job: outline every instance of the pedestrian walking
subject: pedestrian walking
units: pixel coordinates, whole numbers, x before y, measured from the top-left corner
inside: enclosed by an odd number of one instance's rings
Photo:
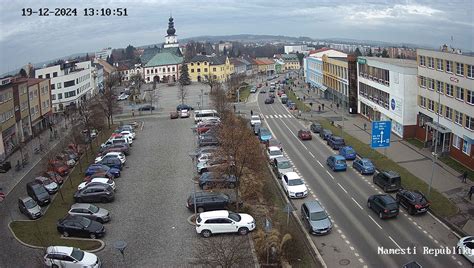
[[[321,105],[318,106],[318,111],[321,112]]]
[[[363,126],[364,130],[365,132],[367,127],[367,126],[368,125],[364,122]]]
[[[339,109],[339,103],[336,104],[337,109]]]
[[[132,111],[132,117],[136,116],[135,115],[133,108]]]
[[[251,115],[252,117],[253,115],[253,110],[250,111]]]
[[[463,171],[465,172],[461,175],[461,181],[464,183],[466,183],[467,178],[468,174],[467,171]]]
[[[233,105],[234,114],[236,111],[236,107],[237,106]]]
[[[474,192],[474,185],[472,186],[471,186],[468,194],[469,198],[469,200],[472,200],[472,195]]]
[[[303,100],[305,101],[306,97],[307,96],[303,96]]]
[[[332,103],[330,103],[330,107],[332,110],[333,106]]]
[[[325,104],[323,102],[322,105],[322,110],[324,111]]]

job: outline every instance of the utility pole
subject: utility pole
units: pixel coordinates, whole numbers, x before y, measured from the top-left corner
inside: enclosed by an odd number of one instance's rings
[[[432,154],[433,158],[432,159],[432,169],[429,186],[428,187],[428,191],[427,196],[430,197],[432,185],[434,174],[436,161],[437,155],[437,149],[438,139],[439,133],[437,128],[436,131],[436,135],[434,135],[435,128],[433,131],[433,141],[435,142],[434,151]],[[439,90],[438,91],[438,98],[437,115],[437,126],[435,127],[439,128],[440,112],[440,98],[441,94]]]

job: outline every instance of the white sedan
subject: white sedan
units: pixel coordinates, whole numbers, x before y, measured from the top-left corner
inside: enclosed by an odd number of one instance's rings
[[[126,161],[126,158],[124,154],[120,152],[110,152],[102,156],[100,156],[95,159],[95,163],[97,163],[101,161],[106,158],[118,158],[121,162],[123,165]]]
[[[101,262],[99,258],[95,254],[83,251],[77,248],[61,246],[51,246],[46,249],[46,252],[43,258],[46,266],[51,267],[86,267],[97,268],[101,266]]]
[[[78,190],[80,190],[82,189],[91,183],[99,183],[106,184],[110,186],[111,186],[114,191],[116,190],[116,186],[114,181],[108,178],[94,178],[87,182],[82,182],[82,183],[78,185]]]
[[[457,245],[457,247],[458,253],[462,255],[472,263],[470,264],[474,264],[474,236],[468,236],[460,239]]]
[[[259,115],[252,115],[251,118],[250,122],[252,126],[256,124],[261,124],[261,120]]]
[[[132,137],[130,138],[134,139],[136,138],[136,134],[135,132],[131,132],[127,130],[125,130],[120,133],[121,134],[125,136]]]
[[[308,190],[304,182],[303,181],[296,172],[288,172],[283,175],[282,180],[283,187],[284,189],[287,193],[290,199],[291,198],[303,198],[307,196],[308,194]]]
[[[183,118],[188,118],[190,115],[188,110],[184,109],[183,108],[180,112],[180,117]]]
[[[282,152],[280,148],[275,146],[269,146],[267,150],[267,155],[270,161],[272,161],[276,158],[279,157],[283,157],[283,156]]]

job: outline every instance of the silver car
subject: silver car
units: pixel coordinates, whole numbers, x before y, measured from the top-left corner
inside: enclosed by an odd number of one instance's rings
[[[92,204],[84,203],[77,203],[72,205],[70,210],[69,210],[68,214],[72,216],[82,216],[87,218],[93,220],[97,221],[101,223],[109,222],[111,218],[110,219],[110,214],[108,210],[101,208],[98,207]]]
[[[42,216],[42,212],[40,206],[30,197],[22,197],[24,198],[19,198],[18,202],[19,208],[20,211],[31,219],[36,219],[41,217]]]
[[[36,177],[35,180],[43,185],[47,191],[50,195],[55,193],[58,191],[59,187],[57,183],[48,178],[44,177],[40,176],[42,177]]]
[[[278,157],[274,159],[274,166],[277,172],[278,177],[280,177],[280,178],[285,174],[289,172],[294,172],[294,170],[293,166],[289,160],[285,157]]]
[[[314,200],[315,201],[309,201],[302,204],[301,209],[301,213],[302,219],[304,223],[308,229],[310,233],[317,235],[323,235],[327,234],[331,231],[332,227],[332,222],[324,209],[318,201]]]

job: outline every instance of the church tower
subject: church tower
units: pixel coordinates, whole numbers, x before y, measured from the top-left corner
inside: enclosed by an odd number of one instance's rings
[[[177,40],[177,36],[175,35],[176,29],[175,31],[173,19],[171,16],[169,19],[167,34],[165,38],[165,42],[163,46],[164,48],[175,47],[179,47],[179,44]]]

